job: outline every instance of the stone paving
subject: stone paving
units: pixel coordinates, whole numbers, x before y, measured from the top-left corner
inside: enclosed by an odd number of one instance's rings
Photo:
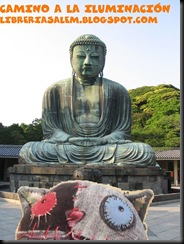
[[[152,241],[161,240],[167,241],[169,240],[173,242],[178,240],[178,242],[182,240],[181,233],[181,218],[180,205],[180,201],[178,200],[173,201],[175,202],[167,201],[169,202],[160,203],[156,205],[151,205],[148,212],[146,219],[146,222],[149,228],[148,233],[149,240],[154,240]]]
[[[15,231],[22,214],[21,212],[21,208],[19,202],[15,200],[5,200],[4,198],[0,198],[0,240],[15,240]]]

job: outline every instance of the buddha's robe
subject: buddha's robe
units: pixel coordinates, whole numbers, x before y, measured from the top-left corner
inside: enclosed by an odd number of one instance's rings
[[[42,126],[44,137],[41,142],[29,142],[24,145],[20,152],[20,158],[24,159],[27,163],[43,163],[47,162],[54,163],[74,163],[81,164],[100,163],[109,164],[114,163],[118,165],[132,164],[139,165],[156,165],[155,154],[152,148],[147,144],[139,142],[133,142],[130,140],[131,134],[131,101],[128,91],[120,84],[104,78],[98,83],[98,88],[95,92],[97,101],[88,108],[78,97],[77,92],[82,94],[82,89],[80,84],[72,79],[68,79],[57,82],[50,86],[46,91],[43,98],[42,111]],[[103,138],[107,140],[107,143],[103,145],[96,143],[88,145],[88,138]],[[74,145],[68,141],[68,138],[76,138],[80,137],[85,139],[81,141],[81,145]],[[88,113],[84,110],[91,110],[88,117],[82,118],[82,113]]]

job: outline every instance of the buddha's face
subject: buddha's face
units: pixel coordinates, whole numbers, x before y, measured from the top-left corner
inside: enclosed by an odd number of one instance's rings
[[[104,56],[103,49],[101,46],[93,45],[78,45],[73,48],[72,64],[73,70],[74,70],[78,78],[79,77],[81,79],[94,78],[98,77],[99,73],[103,70],[104,64]]]

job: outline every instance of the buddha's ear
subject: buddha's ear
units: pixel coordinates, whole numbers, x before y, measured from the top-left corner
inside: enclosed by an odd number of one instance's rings
[[[127,199],[131,202],[138,213],[140,218],[145,226],[146,229],[146,224],[144,222],[148,209],[154,197],[154,192],[150,189],[143,189],[145,190],[128,191],[123,191],[124,194]]]
[[[19,198],[23,213],[25,215],[28,210],[31,206],[31,205],[40,200],[43,195],[45,195],[48,191],[48,189],[35,187],[21,186],[17,191],[17,193]]]

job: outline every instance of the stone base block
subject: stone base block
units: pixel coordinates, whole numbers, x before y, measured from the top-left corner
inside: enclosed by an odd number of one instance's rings
[[[44,165],[36,164],[19,164],[9,168],[10,182],[10,192],[17,192],[17,189],[21,186],[28,186],[44,188],[48,188],[48,189],[62,181],[72,180],[76,179],[89,180],[111,185],[119,188],[123,190],[131,190],[152,189],[155,195],[166,193],[168,193],[165,187],[165,180],[166,182],[165,174],[165,170],[158,167],[150,166],[145,167],[135,166],[128,166],[106,165],[82,165],[84,166],[73,164],[42,164]]]

